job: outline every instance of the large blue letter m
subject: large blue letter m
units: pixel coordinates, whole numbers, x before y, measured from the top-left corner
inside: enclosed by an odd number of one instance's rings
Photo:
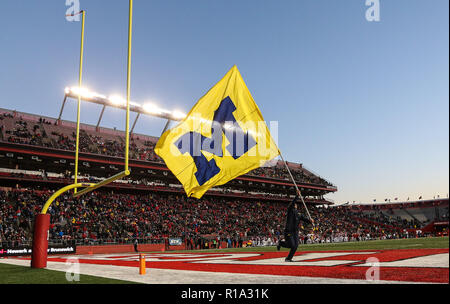
[[[255,139],[240,127],[233,114],[236,108],[230,97],[226,97],[221,103],[218,108],[214,113],[211,130],[211,138],[206,137],[199,133],[191,131],[181,136],[174,144],[182,154],[188,153],[192,157],[197,169],[195,176],[199,184],[202,185],[220,172],[220,169],[213,158],[209,162],[202,152],[205,151],[217,156],[223,157],[222,144],[222,138],[224,133],[229,143],[226,147],[227,150],[234,159],[238,159],[249,150],[256,145]],[[232,127],[225,130],[225,125]]]

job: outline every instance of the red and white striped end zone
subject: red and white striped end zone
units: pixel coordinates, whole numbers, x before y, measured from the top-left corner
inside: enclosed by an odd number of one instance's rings
[[[439,283],[449,283],[449,249],[403,249],[399,250],[345,251],[298,252],[295,256],[292,263],[286,263],[284,259],[288,252],[268,252],[202,253],[172,253],[168,252],[146,254],[146,266],[150,269],[188,270],[190,276],[195,275],[195,271],[204,272],[285,276],[293,276],[310,278],[349,279],[363,281],[377,279],[383,282],[395,281],[400,282]],[[138,267],[139,254],[106,254],[104,255],[77,255],[76,257],[81,264],[112,265],[117,266]],[[66,262],[68,256],[48,257],[48,262]]]

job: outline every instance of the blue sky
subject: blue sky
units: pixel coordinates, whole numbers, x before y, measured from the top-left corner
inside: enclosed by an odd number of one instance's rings
[[[134,15],[131,99],[141,103],[150,101],[169,109],[187,110],[236,63],[266,121],[279,121],[279,146],[287,160],[299,162],[337,185],[340,191],[328,197],[338,202],[417,198],[421,195],[429,199],[436,195],[447,196],[449,181],[449,48],[449,2],[445,0],[380,0],[380,22],[367,22],[365,0],[290,0],[276,1],[242,0],[215,1],[209,0],[134,0]],[[12,0],[2,2],[4,14],[0,20],[0,107],[55,117],[59,112],[65,87],[77,84],[80,23],[67,21],[64,16],[68,7],[63,0],[34,1]],[[88,88],[107,95],[116,94],[125,95],[128,9],[128,1],[80,0],[81,8],[87,11],[83,83]],[[140,120],[135,130],[144,134],[159,135],[165,122],[151,117]],[[104,126],[124,128],[124,112],[108,108],[104,117]],[[83,121],[95,124],[100,111],[98,105],[84,104],[82,108]],[[63,118],[73,120],[77,117],[75,101],[66,106]]]

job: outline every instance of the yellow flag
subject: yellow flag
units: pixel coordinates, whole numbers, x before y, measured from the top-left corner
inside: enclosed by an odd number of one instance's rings
[[[227,74],[198,101],[187,115],[178,125],[162,134],[155,148],[155,152],[164,160],[167,166],[182,184],[188,196],[199,198],[211,187],[222,185],[237,177],[263,165],[279,155],[279,151],[273,139],[258,107],[254,101],[236,66],[233,66]]]

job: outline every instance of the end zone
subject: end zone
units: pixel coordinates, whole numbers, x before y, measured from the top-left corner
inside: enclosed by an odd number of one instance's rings
[[[80,272],[85,274],[153,284],[157,283],[166,284],[248,284],[300,284],[304,283],[309,284],[373,283],[377,282],[386,284],[399,283],[449,283],[449,249],[403,249],[399,250],[341,251],[300,252],[296,254],[292,263],[284,262],[286,252],[274,252],[190,253],[150,253],[146,254],[147,275],[138,276],[139,262],[139,254],[134,253],[126,254],[81,255],[69,256],[57,256],[48,258],[48,269],[67,271],[66,261],[75,258],[80,264]],[[1,260],[0,262],[10,263],[28,264],[30,259],[24,258]],[[368,272],[379,273],[378,280],[367,281]],[[378,261],[375,266],[371,261]]]

